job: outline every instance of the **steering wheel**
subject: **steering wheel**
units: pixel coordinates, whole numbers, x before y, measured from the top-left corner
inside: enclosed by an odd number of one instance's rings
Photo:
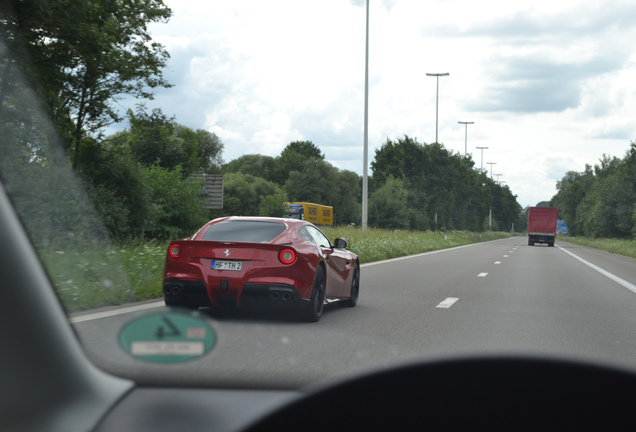
[[[628,371],[578,362],[529,358],[498,357],[494,358],[476,358],[413,364],[362,376],[319,389],[260,420],[246,430],[250,432],[273,431],[333,431],[476,430],[492,431],[531,430],[573,430],[634,429],[636,422],[632,414],[636,400],[636,375]]]

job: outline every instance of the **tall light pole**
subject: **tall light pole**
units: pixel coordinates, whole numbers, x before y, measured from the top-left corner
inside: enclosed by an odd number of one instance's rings
[[[369,42],[369,0],[366,0],[366,31],[365,66],[365,88],[364,111],[364,140],[363,163],[362,212],[362,230],[367,231],[368,213],[368,86]]]
[[[459,124],[464,124],[465,126],[465,157],[467,154],[467,125],[470,124],[474,124],[474,122],[466,122],[458,121]]]
[[[483,173],[483,151],[484,149],[488,149],[488,147],[476,147],[476,148],[481,150],[481,170]]]
[[[491,167],[490,168],[490,177],[492,181],[492,167],[493,169],[492,165],[497,164],[492,162],[487,162],[488,165],[489,163]]]
[[[442,76],[449,76],[449,73],[426,73],[427,76],[435,76],[437,81],[436,100],[436,133],[435,142],[438,143],[438,111],[439,89],[439,77]]]
[[[494,174],[497,178],[497,184],[499,184],[499,176],[501,176],[504,174]]]

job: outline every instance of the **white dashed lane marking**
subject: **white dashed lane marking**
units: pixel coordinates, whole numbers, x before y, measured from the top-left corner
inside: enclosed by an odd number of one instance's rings
[[[447,298],[436,306],[436,308],[450,308],[453,304],[459,300],[458,298],[448,297],[450,298]]]
[[[478,277],[486,277],[488,273],[485,272],[483,273],[478,274]]]

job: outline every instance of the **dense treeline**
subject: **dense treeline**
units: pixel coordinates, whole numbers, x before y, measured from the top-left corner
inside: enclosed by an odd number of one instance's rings
[[[480,231],[488,229],[508,231],[520,221],[521,208],[507,186],[500,186],[483,172],[475,169],[472,159],[447,150],[441,143],[419,144],[415,139],[405,136],[395,141],[388,139],[384,145],[376,150],[375,160],[371,164],[373,173],[369,209],[369,224],[385,228],[420,230],[440,230],[461,229]]]
[[[549,204],[559,208],[560,217],[564,220],[568,228],[568,234],[576,236],[623,238],[632,238],[636,233],[636,142],[631,142],[630,148],[622,159],[615,157],[611,158],[605,155],[594,167],[586,165],[584,171],[580,172],[569,171],[556,185],[558,191]]]
[[[375,160],[371,163],[372,173],[370,188],[368,221],[370,226],[383,228],[413,230],[442,230],[459,229],[482,231],[490,228],[508,230],[519,221],[521,209],[508,187],[499,186],[484,173],[475,170],[472,160],[449,151],[440,144],[424,145],[406,136],[396,141],[389,140],[376,151]],[[359,224],[361,219],[361,177],[352,172],[338,169],[326,162],[319,148],[310,141],[291,142],[277,158],[260,155],[245,155],[225,165],[225,208],[216,214],[269,215],[282,216],[282,200],[312,202],[334,206],[334,224]]]
[[[142,103],[122,116],[115,103],[125,97],[152,99],[154,88],[171,86],[162,76],[169,55],[162,46],[152,40],[146,27],[152,22],[166,22],[173,12],[159,0],[107,0],[95,3],[78,0],[10,0],[0,3],[0,133],[2,140],[1,173],[36,240],[48,244],[74,237],[88,239],[112,236],[118,239],[165,239],[188,235],[210,218],[229,214],[282,216],[284,201],[307,201],[333,206],[335,225],[361,224],[362,179],[358,174],[332,166],[312,141],[293,141],[277,156],[245,155],[224,165],[222,157],[224,145],[216,134],[183,126],[158,109],[147,110]],[[424,144],[406,136],[395,141],[388,140],[376,153],[370,181],[369,225],[382,228],[420,230],[507,230],[518,218],[521,209],[508,188],[500,186],[475,168],[472,160],[446,150],[442,144]],[[203,210],[200,184],[190,178],[191,173],[224,173],[224,210]],[[106,137],[107,126],[127,120],[127,129]]]

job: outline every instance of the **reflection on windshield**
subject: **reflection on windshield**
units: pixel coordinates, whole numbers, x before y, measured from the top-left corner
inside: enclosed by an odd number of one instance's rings
[[[12,92],[5,92],[1,126],[2,152],[0,159],[0,177],[33,243],[36,247],[63,304],[69,311],[98,306],[123,303],[136,298],[130,287],[128,273],[122,269],[119,257],[111,244],[109,236],[76,176],[72,171],[68,157],[61,149],[54,128],[41,112],[41,105],[27,84],[21,79],[17,68],[9,70],[10,63],[4,63],[4,79],[6,84],[8,72],[12,72],[11,78]],[[19,121],[9,121],[5,119],[19,119]]]

